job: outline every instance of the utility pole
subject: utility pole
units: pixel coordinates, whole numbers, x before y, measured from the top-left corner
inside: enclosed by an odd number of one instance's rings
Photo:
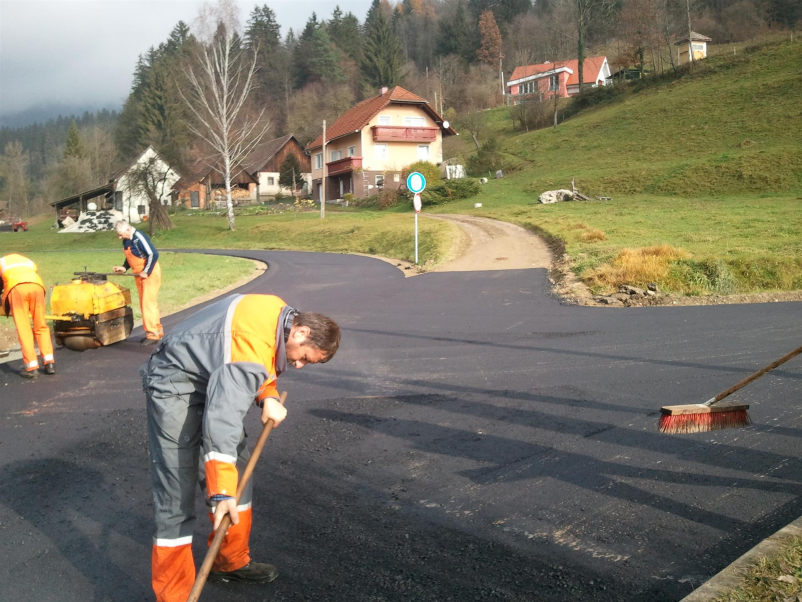
[[[325,219],[326,182],[327,175],[326,162],[326,122],[324,119],[323,124],[322,153],[322,170],[321,193],[321,208],[320,219]]]
[[[691,63],[692,69],[694,65],[694,57],[692,39],[692,28],[691,21],[690,4],[690,0],[686,0],[687,13],[688,25],[688,36],[689,54],[689,58]]]
[[[427,93],[426,97],[428,101],[431,97],[431,93],[429,83],[429,69],[427,65],[425,70],[426,78],[426,83]]]
[[[440,101],[440,108],[439,113],[442,117],[443,113],[443,99],[442,80],[443,76],[442,63],[442,56],[439,60],[440,65],[438,71],[439,90],[440,94],[439,93]]]

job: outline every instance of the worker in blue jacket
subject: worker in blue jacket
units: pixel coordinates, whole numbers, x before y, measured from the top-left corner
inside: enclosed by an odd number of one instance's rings
[[[123,250],[126,260],[122,266],[114,266],[113,271],[117,273],[124,273],[130,268],[137,277],[136,284],[139,295],[143,326],[147,336],[140,341],[142,345],[154,345],[163,338],[164,332],[161,324],[157,300],[158,294],[161,284],[161,269],[158,262],[159,254],[147,235],[136,229],[124,220],[119,220],[115,225],[116,232],[123,243]]]

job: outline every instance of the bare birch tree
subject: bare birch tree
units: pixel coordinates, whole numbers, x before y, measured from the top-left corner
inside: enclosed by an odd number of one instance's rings
[[[257,69],[256,62],[259,52],[245,53],[241,50],[230,28],[221,23],[222,32],[211,42],[203,47],[198,57],[198,65],[189,67],[187,77],[190,84],[190,97],[180,94],[196,118],[198,123],[188,125],[191,131],[206,142],[212,150],[212,155],[207,158],[209,165],[223,176],[225,184],[227,211],[230,230],[235,228],[231,182],[241,171],[240,164],[260,141],[271,125],[265,117],[264,107],[255,114],[247,112],[246,103],[257,86],[254,75]]]

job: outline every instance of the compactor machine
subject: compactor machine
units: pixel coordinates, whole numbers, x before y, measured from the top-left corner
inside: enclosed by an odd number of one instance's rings
[[[106,277],[112,274],[84,271],[74,273],[76,277],[68,284],[53,286],[50,304],[52,313],[46,317],[54,321],[54,331],[56,342],[74,350],[81,351],[111,344],[126,339],[132,331],[134,322],[129,289],[108,281]]]

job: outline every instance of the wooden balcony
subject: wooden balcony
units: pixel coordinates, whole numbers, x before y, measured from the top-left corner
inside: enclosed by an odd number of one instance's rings
[[[417,127],[395,126],[372,126],[374,142],[431,142],[436,141],[438,132],[440,128],[436,127]]]
[[[327,163],[327,175],[331,176],[355,171],[362,168],[362,157],[352,156],[333,161]]]

